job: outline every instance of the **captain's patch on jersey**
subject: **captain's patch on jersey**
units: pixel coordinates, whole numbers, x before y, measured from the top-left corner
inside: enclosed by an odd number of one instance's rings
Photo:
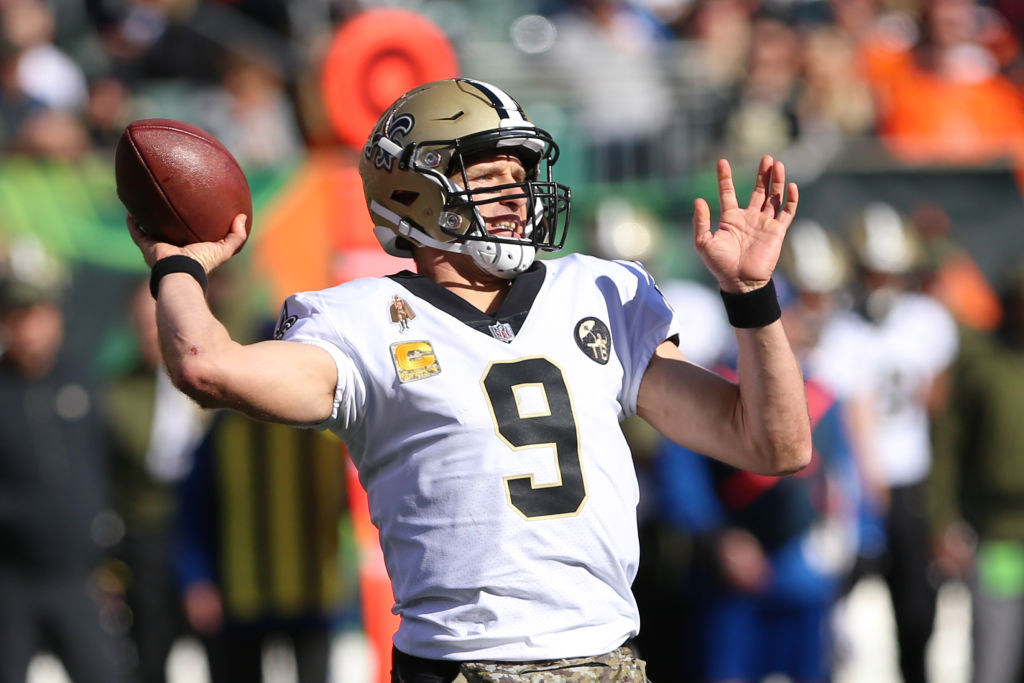
[[[592,360],[603,365],[609,361],[612,345],[612,339],[610,331],[607,325],[599,319],[592,317],[588,317],[581,320],[576,324],[574,338],[580,349]]]
[[[439,374],[441,369],[431,344],[426,341],[412,341],[408,342],[396,342],[391,344],[390,348],[394,363],[400,382],[405,383],[427,378]]]

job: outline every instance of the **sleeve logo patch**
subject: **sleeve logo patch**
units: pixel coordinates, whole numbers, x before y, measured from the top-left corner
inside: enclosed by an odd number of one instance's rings
[[[439,374],[441,369],[431,344],[426,341],[412,341],[408,342],[396,342],[390,345],[390,350],[400,383],[405,383],[423,379]]]
[[[612,338],[608,326],[600,320],[594,317],[588,317],[581,320],[576,324],[574,338],[579,348],[592,360],[602,365],[606,365],[610,357],[612,345]]]
[[[299,318],[295,315],[289,315],[287,307],[287,303],[284,304],[273,334],[274,339],[279,340],[283,338],[288,329],[292,327]]]

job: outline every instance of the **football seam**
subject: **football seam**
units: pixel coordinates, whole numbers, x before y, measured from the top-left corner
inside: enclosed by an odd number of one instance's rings
[[[179,127],[163,124],[148,124],[144,126],[138,126],[134,129],[141,129],[148,130],[152,129],[172,131],[189,136],[215,146],[224,152],[227,157],[241,174],[244,179],[246,177],[243,169],[237,160],[234,156],[221,141],[208,132],[205,137]],[[246,184],[248,185],[247,177]]]
[[[248,180],[238,161],[222,143],[210,134],[204,137],[179,127],[157,124],[149,124],[144,126],[137,126],[131,129],[131,133],[128,137],[132,144],[132,148],[151,180],[153,185],[157,188],[166,205],[171,209],[180,224],[185,227],[195,240],[203,240],[184,219],[182,215],[155,177],[146,158],[142,153],[135,140],[135,130],[164,130],[186,135],[208,144],[214,143],[214,147],[219,148],[232,163],[248,186]],[[247,216],[247,221],[251,220],[251,216]]]
[[[132,149],[151,181],[151,185],[157,189],[165,204],[169,207],[180,224],[185,227],[194,238],[200,239],[184,219],[175,205],[156,178],[145,156],[141,151],[135,139],[135,131],[133,128],[128,137],[132,145]],[[169,127],[157,126],[148,126],[145,128],[157,128],[170,129]]]

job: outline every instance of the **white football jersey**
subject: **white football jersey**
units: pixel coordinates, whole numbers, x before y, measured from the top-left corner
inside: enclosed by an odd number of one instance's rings
[[[371,516],[378,529],[401,623],[394,640],[400,651],[432,659],[517,661],[593,655],[614,649],[639,631],[638,613],[631,589],[639,558],[636,517],[639,494],[633,463],[618,422],[635,413],[638,386],[657,345],[678,335],[676,319],[649,275],[639,264],[572,255],[540,262],[515,279],[506,299],[494,317],[483,313],[429,279],[407,272],[383,278],[361,279],[325,290],[298,294],[286,300],[278,330],[281,338],[318,345],[333,355],[339,371],[334,414],[325,425],[345,440],[368,495]]]
[[[898,297],[883,320],[873,323],[852,314],[839,315],[824,329],[818,355],[817,376],[840,396],[870,397],[875,408],[873,444],[888,483],[894,486],[904,486],[922,482],[931,469],[930,419],[925,404],[926,389],[952,361],[959,346],[955,320],[945,307],[930,296],[907,292]]]

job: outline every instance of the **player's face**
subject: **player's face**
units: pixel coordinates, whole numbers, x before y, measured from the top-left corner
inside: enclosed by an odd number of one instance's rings
[[[527,200],[522,194],[522,189],[512,185],[525,182],[526,172],[523,165],[518,158],[510,155],[494,155],[469,164],[466,168],[466,176],[469,190],[484,190],[489,187],[504,188],[495,190],[493,194],[505,197],[496,201],[479,204],[479,210],[491,234],[503,237],[522,237],[527,216]],[[491,193],[484,192],[476,196],[478,200],[489,200]],[[458,175],[452,179],[461,187],[463,183],[462,176]]]

